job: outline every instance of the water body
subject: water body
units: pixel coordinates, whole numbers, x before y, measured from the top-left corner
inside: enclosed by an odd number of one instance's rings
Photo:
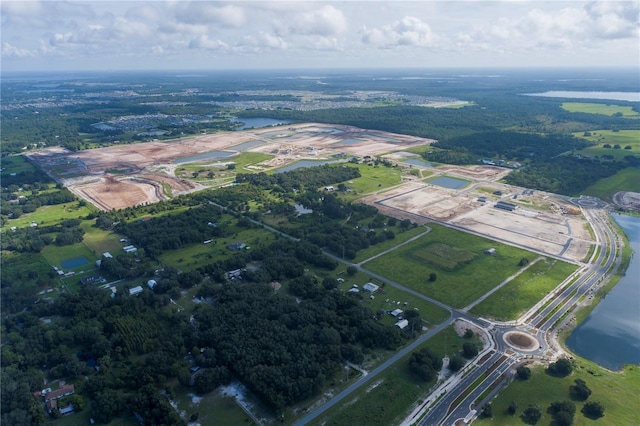
[[[77,257],[66,259],[62,261],[61,262],[61,267],[64,269],[72,269],[85,265],[89,263],[89,260],[85,257],[83,256],[79,256],[81,257]]]
[[[277,173],[281,173],[291,171],[299,168],[308,167],[320,166],[321,165],[337,163],[341,161],[318,161],[306,160],[302,160],[297,162],[281,168],[275,171]]]
[[[640,259],[638,255],[640,251],[640,218],[617,215],[612,216],[627,235],[634,254],[625,276],[606,296],[591,313],[573,332],[566,342],[570,349],[584,358],[591,360],[606,368],[613,370],[621,370],[625,364],[640,364]]]
[[[404,159],[404,163],[405,163],[421,167],[432,168],[434,167],[432,163],[427,162],[418,158],[413,158],[405,160]]]
[[[209,160],[219,160],[231,157],[235,155],[235,152],[221,151],[212,151],[204,153],[178,159],[173,162],[176,164],[182,164],[191,162],[195,162]]]
[[[536,96],[547,97],[564,98],[587,99],[618,100],[622,101],[639,102],[640,100],[640,92],[614,92],[592,91],[546,91],[548,92],[525,94],[528,96]]]
[[[256,128],[260,128],[279,125],[290,124],[290,121],[273,119],[269,118],[232,118],[229,120],[233,123],[243,123],[243,125],[236,130],[242,130]]]
[[[462,188],[468,184],[468,182],[464,180],[443,176],[442,176],[428,182],[428,183],[439,186],[451,189],[458,189]]]

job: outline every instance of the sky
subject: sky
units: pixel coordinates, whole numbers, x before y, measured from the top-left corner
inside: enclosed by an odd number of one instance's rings
[[[187,1],[62,1],[0,1],[1,18],[1,71],[200,69],[393,68],[598,67],[640,67],[640,1],[434,1]]]

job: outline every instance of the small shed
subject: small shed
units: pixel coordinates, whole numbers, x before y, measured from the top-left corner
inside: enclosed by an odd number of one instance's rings
[[[408,320],[404,319],[393,324],[401,329],[402,329],[406,328],[408,325]]]
[[[400,309],[396,309],[390,313],[392,316],[397,317],[403,313],[404,312]]]
[[[143,290],[142,286],[138,286],[131,288],[129,291],[129,295],[134,296],[132,295],[136,295],[142,292]]]
[[[494,248],[489,248],[483,251],[485,252],[485,253],[489,255],[495,255],[496,253],[496,249]]]
[[[366,292],[372,293],[376,292],[379,288],[379,286],[374,284],[370,282],[367,283],[363,285],[363,290]]]

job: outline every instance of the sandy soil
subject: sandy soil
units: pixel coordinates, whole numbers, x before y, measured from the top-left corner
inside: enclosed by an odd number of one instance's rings
[[[626,210],[640,211],[640,193],[632,192],[620,191],[615,194],[613,198],[614,203],[618,206]]]
[[[143,203],[152,203],[169,197],[164,192],[163,186],[170,188],[172,196],[199,189],[196,184],[176,177],[174,160],[214,151],[238,152],[233,147],[248,142],[263,142],[259,145],[245,150],[249,151],[262,152],[276,155],[273,160],[261,164],[265,170],[286,165],[300,159],[327,159],[339,154],[343,155],[373,156],[435,142],[434,140],[339,125],[329,125],[314,123],[305,123],[268,128],[210,134],[170,141],[111,146],[104,148],[75,152],[71,152],[58,147],[52,147],[29,154],[29,158],[43,168],[56,180],[65,184],[70,190],[104,210],[119,209]]]

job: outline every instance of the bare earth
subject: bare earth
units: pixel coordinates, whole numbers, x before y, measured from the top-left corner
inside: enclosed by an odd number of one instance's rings
[[[626,210],[640,211],[640,193],[632,192],[620,191],[615,194],[613,198],[614,203],[618,206]]]
[[[119,209],[169,198],[165,188],[170,188],[172,196],[200,189],[194,183],[177,177],[174,173],[176,160],[213,151],[225,151],[234,154],[247,150],[277,155],[272,159],[247,171],[266,170],[281,167],[301,159],[327,159],[337,155],[373,156],[436,142],[433,140],[379,131],[361,129],[349,126],[306,123],[204,135],[172,141],[141,143],[74,152],[69,152],[57,146],[28,154],[29,158],[76,194],[104,210]],[[233,149],[237,146],[247,142],[258,142],[257,146],[246,149]]]

